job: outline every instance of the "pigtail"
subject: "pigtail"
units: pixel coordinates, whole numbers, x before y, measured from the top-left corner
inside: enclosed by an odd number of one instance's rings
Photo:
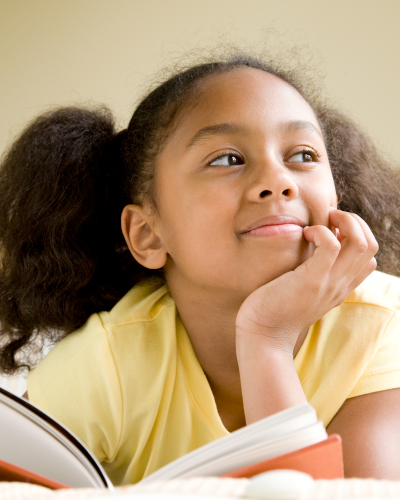
[[[111,114],[106,108],[94,111],[72,107],[57,110],[41,116],[31,123],[4,157],[0,171],[0,354],[0,364],[2,372],[9,373],[29,364],[22,354],[31,351],[39,332],[54,341],[81,326],[93,312],[110,309],[130,288],[146,274],[144,268],[135,262],[125,245],[120,227],[120,217],[123,206],[130,201],[124,191],[124,167],[118,155],[125,133],[116,135]]]
[[[370,227],[380,246],[377,256],[377,270],[400,277],[400,205],[399,201],[400,185],[400,175],[383,155],[377,150],[368,136],[351,120],[343,114],[335,110],[325,109],[320,111],[318,116],[324,132],[325,140],[339,201],[339,209],[355,213],[364,219]]]

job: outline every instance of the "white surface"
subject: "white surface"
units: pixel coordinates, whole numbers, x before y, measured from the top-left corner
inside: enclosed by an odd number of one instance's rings
[[[291,470],[275,470],[260,474],[250,479],[246,489],[246,498],[265,500],[296,500],[302,495],[308,494],[314,487],[314,479],[309,475],[302,472]]]
[[[160,492],[158,493],[150,492],[148,493],[137,493],[131,495],[121,494],[115,493],[111,495],[106,495],[102,494],[98,496],[89,496],[90,500],[104,500],[108,498],[115,500],[129,500],[127,499],[136,500],[232,500],[232,496],[228,497],[216,496],[203,495],[177,492],[178,493],[166,493]]]

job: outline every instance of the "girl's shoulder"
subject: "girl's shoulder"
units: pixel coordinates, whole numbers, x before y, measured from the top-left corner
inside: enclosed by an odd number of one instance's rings
[[[342,304],[334,308],[310,328],[309,332],[295,359],[295,365],[308,400],[316,409],[319,417],[327,426],[346,399],[366,394],[400,387],[400,278],[375,271],[358,287],[346,299]]]
[[[374,271],[363,283],[350,293],[343,303],[330,311],[313,326],[314,330],[320,330],[321,338],[325,339],[327,343],[342,343],[347,346],[351,343],[358,345],[364,345],[369,349],[377,349],[382,340],[390,333],[397,344],[400,340],[400,278],[377,271]]]
[[[366,306],[368,305],[386,309],[393,312],[397,310],[400,306],[400,278],[377,271],[375,271],[345,299],[344,304],[361,304]]]
[[[167,375],[159,368],[167,364],[173,354],[163,348],[175,334],[175,308],[167,287],[162,282],[150,281],[135,286],[108,312],[93,314],[83,326],[59,342],[30,373],[28,379],[28,394],[31,401],[68,427],[93,450],[100,461],[113,459],[118,450],[126,416],[123,409],[132,407],[128,401],[141,401],[141,408],[152,409],[164,390],[164,383]]]
[[[137,323],[154,321],[162,312],[167,307],[175,304],[169,292],[168,286],[162,279],[156,278],[151,278],[136,285],[108,312],[104,311],[99,313],[100,317],[105,329],[109,331],[120,326]]]
[[[157,318],[164,320],[162,313],[165,309],[174,304],[167,287],[162,280],[150,279],[135,286],[109,311],[101,311],[90,316],[84,325],[60,341],[38,365],[33,372],[44,370],[48,371],[54,369],[58,374],[61,368],[65,367],[78,359],[82,365],[94,363],[105,351],[110,351],[110,359],[114,359],[112,351],[114,345],[123,340],[119,333],[127,327],[130,333],[130,341],[134,342],[134,331],[142,331],[144,323],[146,331],[150,329]]]

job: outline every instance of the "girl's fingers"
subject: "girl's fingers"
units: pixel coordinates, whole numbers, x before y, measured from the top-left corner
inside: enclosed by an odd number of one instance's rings
[[[330,215],[331,223],[338,228],[341,236],[341,249],[332,271],[340,276],[347,275],[351,281],[359,275],[378,250],[378,245],[368,225],[359,217],[353,214],[342,212],[338,210],[333,210]]]
[[[336,261],[341,248],[339,241],[327,227],[321,225],[317,225],[304,228],[304,236],[306,240],[315,245],[315,250],[312,256],[303,263],[298,269],[305,267],[308,273],[316,273],[317,276],[321,276],[330,272]]]
[[[361,217],[356,214],[347,212],[343,212],[339,210],[335,209],[331,211],[330,216],[331,222],[335,224],[335,227],[340,234],[340,229],[339,227],[340,223],[348,217],[352,217],[356,221],[360,227],[367,241],[370,248],[376,247],[375,254],[378,249],[378,244],[371,230],[368,225]],[[344,235],[341,235],[341,240],[342,239]]]
[[[313,255],[298,268],[299,272],[303,268],[312,276],[318,277],[319,282],[322,283],[323,277],[329,275],[329,280],[331,287],[339,286],[340,292],[337,296],[340,302],[345,296],[362,283],[376,267],[374,256],[378,249],[377,243],[369,227],[359,216],[333,209],[331,216],[331,222],[335,229],[334,233],[324,226],[312,226],[304,229],[304,236],[307,241],[314,243],[316,248]],[[340,233],[340,241],[334,234]]]
[[[369,246],[369,249],[374,252],[373,254],[374,256],[377,252],[379,248],[378,241],[377,243],[376,239],[368,225],[361,217],[356,214],[352,213],[349,214],[360,224],[360,225],[368,242]]]
[[[377,263],[375,258],[372,258],[362,270],[350,283],[348,287],[348,294],[353,290],[359,286],[372,272],[376,269]]]
[[[361,229],[364,237],[367,242],[368,248],[374,255],[378,249],[378,244],[371,230],[365,221],[360,217],[356,214],[347,212],[343,212],[339,210],[332,210],[330,217],[332,222],[340,235],[339,241],[341,241],[347,236],[351,236],[351,234],[342,234],[345,230],[350,228],[350,226],[354,227],[357,231],[359,237],[361,234],[358,229]],[[352,224],[352,218],[357,224]],[[346,222],[351,224],[349,226]],[[341,231],[340,226],[342,229]]]

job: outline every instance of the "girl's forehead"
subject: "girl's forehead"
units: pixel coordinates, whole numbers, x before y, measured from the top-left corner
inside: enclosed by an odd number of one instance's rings
[[[300,121],[310,122],[320,131],[319,123],[311,106],[294,87],[280,78],[268,72],[252,68],[239,68],[220,74],[210,76],[203,80],[196,89],[192,98],[178,120],[177,127],[180,131],[179,136],[188,134],[199,128],[220,123],[240,123],[251,129],[259,127],[270,128],[287,122]]]
[[[247,107],[252,103],[256,103],[264,108],[271,108],[271,110],[278,105],[281,107],[285,104],[289,104],[291,109],[294,107],[299,108],[299,112],[313,113],[312,108],[299,92],[290,84],[277,76],[262,70],[253,68],[239,68],[217,75],[211,76],[204,80],[200,86],[198,97],[198,104],[205,106],[215,106],[215,110],[222,109],[225,103],[229,104],[234,103],[238,106],[243,106]]]

